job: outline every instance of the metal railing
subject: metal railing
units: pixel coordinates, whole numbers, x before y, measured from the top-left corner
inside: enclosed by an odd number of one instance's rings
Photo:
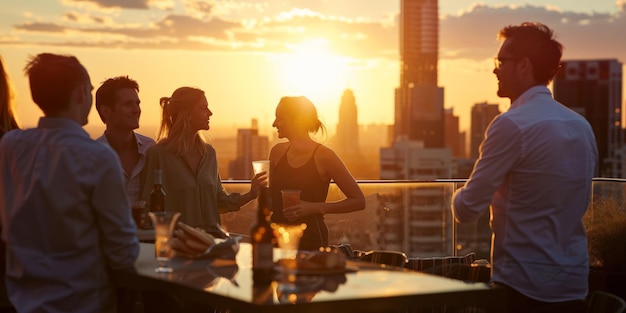
[[[324,217],[329,229],[329,243],[334,244],[348,243],[355,249],[366,251],[377,249],[404,251],[409,257],[423,257],[453,255],[463,255],[470,252],[475,252],[478,258],[489,258],[491,232],[489,226],[489,210],[475,223],[459,224],[453,221],[450,210],[451,197],[454,191],[465,183],[466,179],[447,179],[432,181],[377,180],[359,180],[358,183],[366,197],[366,208],[361,211],[343,214],[329,214]],[[608,220],[601,215],[607,212],[626,215],[625,202],[626,180],[620,179],[596,178],[593,182],[593,203],[584,218],[586,229],[601,229]],[[222,223],[229,232],[248,234],[251,226],[255,221],[256,201],[251,201],[239,211],[222,215]],[[249,188],[249,181],[238,181],[228,180],[222,182],[228,192],[247,192]],[[345,197],[335,184],[331,184],[327,201],[336,201]],[[590,244],[595,241],[590,238]]]

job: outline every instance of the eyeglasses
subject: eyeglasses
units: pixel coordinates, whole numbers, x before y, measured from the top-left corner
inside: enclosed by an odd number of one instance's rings
[[[505,61],[516,61],[522,59],[522,57],[494,57],[494,65],[496,69],[499,69]]]

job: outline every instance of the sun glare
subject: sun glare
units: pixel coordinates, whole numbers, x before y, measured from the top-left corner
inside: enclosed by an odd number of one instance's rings
[[[281,56],[281,69],[278,74],[280,83],[283,89],[294,95],[298,94],[302,95],[336,99],[340,98],[342,90],[348,87],[349,83],[348,70],[348,59],[346,58],[334,55],[328,50],[328,43],[324,40],[311,40],[291,47],[291,52]]]

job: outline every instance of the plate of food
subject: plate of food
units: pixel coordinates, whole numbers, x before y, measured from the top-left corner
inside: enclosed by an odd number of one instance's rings
[[[174,238],[172,238],[172,248],[175,252],[177,257],[189,259],[219,258],[228,259],[234,259],[239,249],[240,236],[230,237],[225,239],[217,238],[198,227],[193,227],[181,222],[177,222],[177,228],[174,232]]]
[[[279,274],[289,274],[294,273],[297,275],[337,275],[352,272],[356,272],[356,268],[346,266],[346,257],[334,251],[321,250],[323,251],[305,252],[298,253],[295,259],[279,259],[276,263],[276,269]]]

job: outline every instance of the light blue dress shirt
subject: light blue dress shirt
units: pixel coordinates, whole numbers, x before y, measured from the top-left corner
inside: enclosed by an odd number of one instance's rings
[[[38,127],[26,130],[15,130],[6,134],[0,142],[0,212],[2,220],[2,237],[7,243],[7,270],[6,274],[8,295],[18,312],[110,312],[115,309],[114,288],[110,280],[109,269],[127,269],[132,267],[139,253],[139,246],[136,235],[136,228],[131,216],[130,205],[125,190],[119,161],[111,148],[96,142],[76,123],[67,118],[40,118]]]
[[[586,233],[581,219],[591,200],[592,182],[598,159],[596,140],[589,124],[583,117],[554,100],[548,88],[544,86],[536,86],[529,89],[513,102],[509,110],[495,118],[487,129],[485,138],[480,148],[480,156],[466,185],[453,195],[453,214],[458,222],[475,221],[487,208],[491,207],[492,247],[492,281],[505,284],[534,299],[546,302],[557,302],[585,298],[587,291],[589,266]]]

